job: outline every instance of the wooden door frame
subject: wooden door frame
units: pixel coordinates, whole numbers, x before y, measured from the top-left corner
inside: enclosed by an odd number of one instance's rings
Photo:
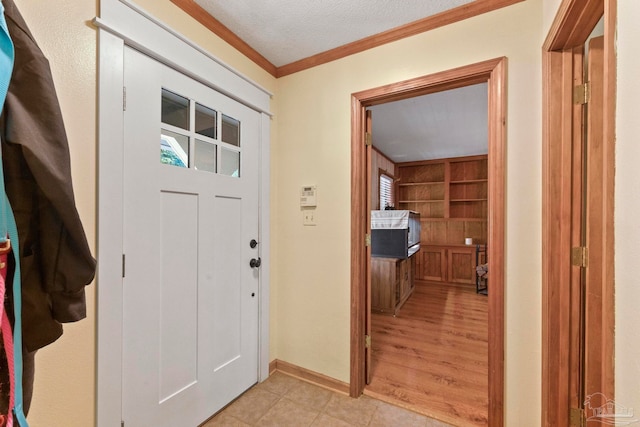
[[[351,219],[351,335],[350,396],[356,397],[362,394],[365,386],[365,339],[366,300],[370,283],[366,282],[370,267],[365,244],[365,236],[371,213],[366,210],[368,193],[367,188],[370,178],[366,176],[367,168],[366,147],[364,142],[365,120],[365,109],[370,106],[484,82],[488,82],[488,163],[490,174],[488,186],[488,231],[489,267],[492,283],[488,298],[489,313],[488,326],[489,425],[499,427],[504,424],[504,310],[505,183],[507,90],[507,59],[502,57],[446,71],[371,89],[352,94],[351,111],[351,152],[352,156],[351,179],[352,196]]]
[[[591,266],[595,260],[601,269],[602,299],[598,300],[602,314],[603,333],[596,338],[602,362],[599,374],[604,394],[612,400],[614,396],[614,280],[614,244],[613,223],[616,69],[615,54],[616,0],[563,0],[543,46],[543,159],[542,292],[542,426],[569,425],[570,407],[577,404],[580,408],[578,382],[582,373],[579,353],[579,326],[580,290],[579,268],[570,266],[570,247],[579,246],[580,211],[581,198],[575,194],[580,193],[583,171],[579,164],[581,156],[579,124],[580,120],[580,107],[573,104],[573,87],[582,80],[583,45],[602,15],[605,23],[604,120],[603,140],[604,148],[602,191],[608,196],[601,207],[602,219],[601,236],[604,247],[588,261]]]

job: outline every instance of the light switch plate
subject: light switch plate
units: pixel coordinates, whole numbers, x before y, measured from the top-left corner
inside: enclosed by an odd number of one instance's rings
[[[307,209],[309,210],[303,210],[303,225],[308,226],[315,226],[316,224],[316,214],[315,210],[311,210]]]

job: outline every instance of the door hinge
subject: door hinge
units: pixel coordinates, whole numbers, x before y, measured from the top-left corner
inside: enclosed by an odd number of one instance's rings
[[[365,237],[365,246],[367,247],[371,246],[371,236],[370,234],[366,234]]]
[[[584,410],[580,408],[570,408],[570,427],[584,427],[585,425],[585,417]]]
[[[125,422],[123,421],[121,421],[121,427],[125,427]]]
[[[571,250],[571,265],[584,268],[588,267],[588,247],[573,247]]]
[[[371,348],[371,336],[369,335],[365,335],[365,348]]]
[[[371,146],[372,144],[372,136],[370,132],[366,132],[365,135],[365,145],[367,146]]]
[[[124,279],[125,275],[125,269],[126,259],[125,254],[122,254],[122,276]]]
[[[589,81],[574,87],[573,95],[573,99],[574,103],[580,105],[588,103],[590,98],[590,85]]]
[[[126,87],[123,86],[123,111],[126,111]]]

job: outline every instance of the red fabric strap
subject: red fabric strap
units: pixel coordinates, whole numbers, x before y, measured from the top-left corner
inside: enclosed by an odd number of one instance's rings
[[[13,338],[11,324],[4,306],[4,302],[6,290],[7,258],[7,253],[0,253],[0,331],[2,336],[6,357],[10,384],[9,405],[8,415],[7,413],[5,427],[13,427],[13,420],[12,411],[14,406],[15,388],[14,360],[13,347]]]

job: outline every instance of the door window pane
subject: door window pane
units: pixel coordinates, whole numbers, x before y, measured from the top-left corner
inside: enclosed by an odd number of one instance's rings
[[[189,163],[189,138],[186,136],[162,129],[161,132],[160,157],[161,163],[180,167],[187,168]]]
[[[162,122],[168,124],[187,130],[189,129],[189,99],[176,94],[163,88],[162,90],[162,99],[161,118]]]
[[[196,169],[210,172],[215,173],[216,171],[216,145],[203,141],[196,139],[195,144],[195,154],[194,161]]]
[[[240,122],[237,120],[223,114],[222,117],[222,141],[229,144],[240,147]]]
[[[221,174],[236,177],[240,177],[240,153],[235,151],[230,150],[222,147],[221,152],[221,161],[220,172]]]
[[[216,130],[217,124],[217,113],[216,111],[198,103],[196,103],[195,110],[195,129],[196,133],[215,139],[217,134]]]

